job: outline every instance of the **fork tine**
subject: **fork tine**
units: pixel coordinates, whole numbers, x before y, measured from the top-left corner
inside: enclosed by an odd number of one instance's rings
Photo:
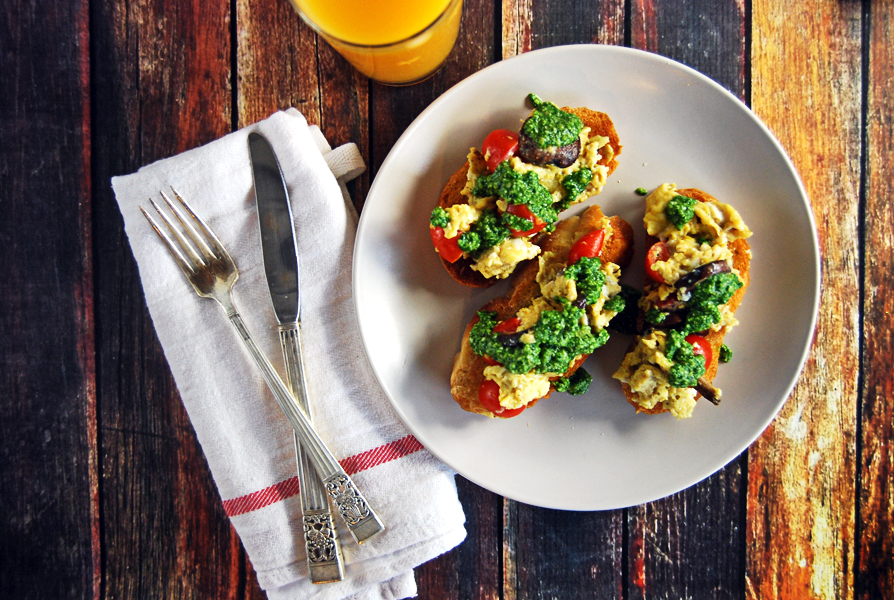
[[[182,254],[179,244],[173,241],[170,237],[159,225],[156,221],[143,207],[139,207],[141,211],[152,227],[162,240],[177,264],[188,278],[192,276],[194,272],[193,264]],[[158,213],[164,218],[163,213]],[[153,206],[156,203],[152,202]],[[158,210],[157,204],[155,207]]]
[[[186,253],[187,257],[192,263],[193,271],[202,266],[208,265],[213,257],[200,248],[201,256],[186,237],[167,215],[162,211],[160,207],[153,199],[149,200],[166,226],[177,242],[182,251]],[[178,221],[183,222],[179,215],[175,215]]]
[[[215,255],[214,251],[209,244],[207,238],[199,233],[183,212],[180,207],[176,205],[164,191],[160,191],[161,195],[167,205],[187,235],[204,258],[203,261],[209,263],[214,259]],[[188,212],[193,216],[193,221],[198,217],[187,207]],[[177,196],[182,206],[186,207],[181,196]]]
[[[180,210],[176,210],[179,219],[181,217],[181,222],[197,243],[201,240],[201,243],[208,252],[222,259],[233,262],[228,252],[214,232],[208,226],[201,217],[199,217],[178,191],[171,185],[171,190],[181,205],[189,214],[201,232],[202,236],[196,233],[194,228],[188,225],[184,221],[185,217]],[[163,192],[163,197],[171,204],[171,202]]]

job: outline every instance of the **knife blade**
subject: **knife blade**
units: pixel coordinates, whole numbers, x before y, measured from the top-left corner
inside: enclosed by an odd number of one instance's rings
[[[280,341],[283,351],[288,384],[301,409],[310,420],[310,413],[302,358],[300,319],[299,265],[288,193],[277,158],[268,140],[253,131],[248,137],[266,278],[278,325]],[[321,481],[296,437],[296,447],[307,553],[312,582],[339,581],[343,578],[343,561],[336,530],[332,522],[327,497],[328,493],[357,541],[362,543],[385,528],[354,486],[346,494],[341,481]]]

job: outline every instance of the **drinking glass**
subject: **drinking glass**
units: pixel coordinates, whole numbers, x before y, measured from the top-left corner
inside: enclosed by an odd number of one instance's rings
[[[462,10],[462,0],[289,0],[300,17],[358,70],[378,82],[393,85],[409,85],[425,79],[437,71],[445,62],[453,47],[458,34]]]

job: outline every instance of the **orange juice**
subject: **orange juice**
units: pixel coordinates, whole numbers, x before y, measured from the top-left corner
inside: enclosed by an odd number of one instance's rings
[[[300,16],[356,68],[377,81],[394,84],[409,84],[425,78],[437,70],[446,59],[455,43],[460,24],[462,0],[290,0]]]

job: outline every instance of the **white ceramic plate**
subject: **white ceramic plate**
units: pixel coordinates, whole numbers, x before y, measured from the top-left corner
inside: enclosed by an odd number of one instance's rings
[[[603,510],[636,505],[680,491],[717,471],[747,448],[775,417],[800,375],[814,327],[819,295],[819,251],[811,210],[804,190],[790,160],[770,132],[744,104],[708,78],[670,59],[622,47],[582,45],[537,50],[493,65],[460,82],[427,108],[398,140],[376,176],[362,212],[354,256],[354,294],[363,343],[380,384],[407,427],[433,453],[466,478],[494,492],[527,504],[567,510]],[[623,145],[619,166],[600,194],[570,212],[594,202],[634,224],[638,253],[622,280],[641,288],[644,235],[642,225],[644,200],[633,191],[641,186],[650,190],[664,182],[702,189],[735,207],[752,230],[752,283],[737,314],[741,324],[725,338],[735,355],[732,363],[722,366],[714,383],[725,391],[720,407],[699,401],[692,418],[678,421],[672,415],[636,415],[612,376],[630,339],[617,333],[584,364],[595,380],[587,394],[577,397],[557,393],[511,420],[491,419],[461,411],[448,390],[451,365],[466,323],[483,303],[505,291],[504,283],[488,290],[472,290],[455,283],[444,270],[428,239],[428,219],[444,183],[488,132],[497,128],[517,129],[529,110],[524,99],[530,91],[561,106],[586,106],[611,115]]]

